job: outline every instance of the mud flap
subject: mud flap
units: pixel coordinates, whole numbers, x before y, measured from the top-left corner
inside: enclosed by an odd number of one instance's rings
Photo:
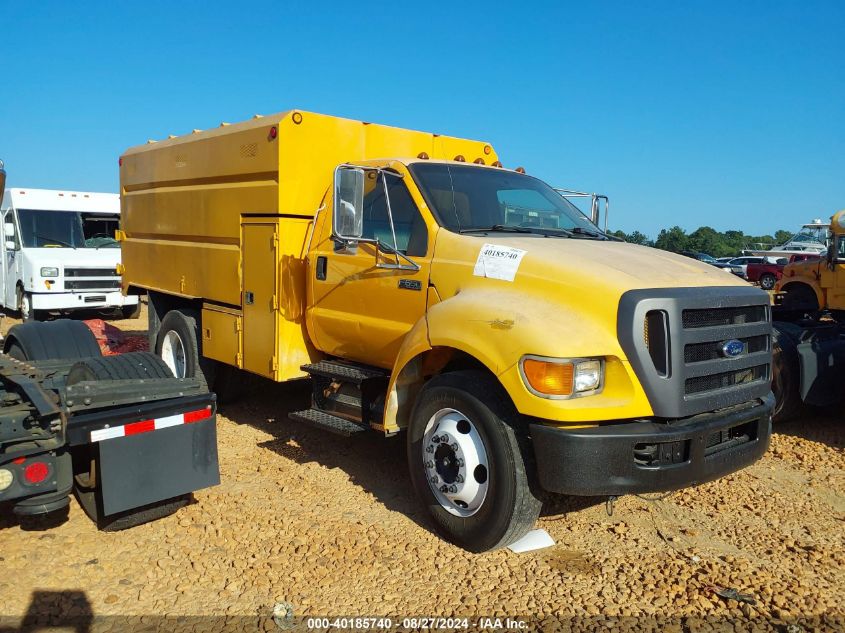
[[[800,378],[800,396],[804,403],[815,406],[827,406],[835,404],[841,400],[841,387],[845,370],[845,346],[838,336],[824,337],[815,335],[806,340],[798,343],[797,348],[801,365]]]
[[[220,483],[216,436],[215,417],[203,421],[179,425],[149,433],[142,433],[99,442],[99,484],[101,489],[103,514],[107,516],[188,493]]]

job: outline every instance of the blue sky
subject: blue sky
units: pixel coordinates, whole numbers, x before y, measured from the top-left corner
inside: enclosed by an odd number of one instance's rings
[[[292,107],[493,142],[505,166],[521,166],[554,185],[607,193],[611,199],[611,228],[638,229],[654,237],[660,228],[677,224],[689,230],[704,225],[759,234],[829,216],[845,203],[845,2],[462,2],[313,2],[15,2],[0,0],[4,81],[0,104],[0,151],[13,186],[113,191],[118,189],[117,157],[128,146]]]

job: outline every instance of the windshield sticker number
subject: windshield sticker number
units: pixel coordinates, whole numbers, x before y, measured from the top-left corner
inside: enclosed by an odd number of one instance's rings
[[[512,282],[523,258],[527,251],[511,247],[492,244],[484,244],[479,253],[475,266],[473,275],[477,276],[503,280]]]

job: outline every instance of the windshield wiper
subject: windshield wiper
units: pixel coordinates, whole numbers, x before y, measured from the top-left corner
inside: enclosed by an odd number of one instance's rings
[[[570,232],[575,234],[582,235],[595,238],[606,238],[605,234],[597,232],[581,227],[575,227],[571,229],[570,228]]]
[[[72,244],[62,240],[48,236],[45,236],[40,234],[36,234],[35,237],[39,239],[53,243],[57,243],[62,245],[76,249],[77,247]]]
[[[488,227],[478,227],[462,229],[458,232],[462,234],[476,232],[502,232],[525,233],[534,233],[534,231],[529,228],[525,227],[512,226],[500,224],[496,224]]]

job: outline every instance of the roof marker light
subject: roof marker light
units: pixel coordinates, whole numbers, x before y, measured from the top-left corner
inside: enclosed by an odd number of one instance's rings
[[[301,123],[303,119],[302,114],[299,112],[294,112],[292,115],[292,121],[297,125]]]

